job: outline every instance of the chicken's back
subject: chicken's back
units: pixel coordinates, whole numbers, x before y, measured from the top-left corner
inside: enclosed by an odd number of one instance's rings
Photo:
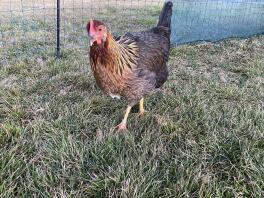
[[[148,70],[150,74],[154,72],[155,74],[154,78],[156,83],[155,87],[159,87],[166,81],[168,74],[166,63],[168,59],[170,42],[168,38],[164,36],[162,35],[164,34],[155,33],[156,30],[167,31],[160,28],[153,28],[152,30],[137,33],[127,34],[125,36],[136,41],[139,51],[139,58],[137,67],[138,69],[138,76],[141,77],[145,77],[145,79],[147,74],[148,76]]]
[[[136,42],[139,49],[139,58],[137,68],[138,66],[138,77],[142,77],[146,78],[148,74],[153,78],[153,72],[155,73],[154,78],[156,78],[150,81],[155,82],[155,87],[157,88],[161,86],[167,79],[168,75],[168,70],[166,64],[167,60],[168,61],[170,45],[171,22],[172,10],[172,2],[169,1],[165,3],[160,15],[159,20],[157,26],[146,31],[139,32],[135,33],[128,33],[124,35],[120,38],[119,42],[123,43],[122,42],[128,39],[133,40]]]

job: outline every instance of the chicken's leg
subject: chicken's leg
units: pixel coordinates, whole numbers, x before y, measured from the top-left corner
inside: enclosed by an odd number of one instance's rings
[[[119,125],[118,125],[115,127],[119,129],[117,130],[127,130],[126,123],[127,123],[127,119],[132,107],[128,105],[126,111],[126,112],[122,121]]]
[[[145,112],[144,105],[144,99],[143,97],[140,101],[139,106],[139,115],[142,116],[143,116],[144,112]]]

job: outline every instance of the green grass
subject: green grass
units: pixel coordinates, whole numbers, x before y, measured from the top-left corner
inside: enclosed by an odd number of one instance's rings
[[[96,85],[89,68],[87,47],[70,40],[71,47],[64,47],[60,61],[54,58],[54,42],[49,39],[40,41],[36,39],[24,40],[13,46],[5,46],[0,52],[5,58],[1,58],[0,82],[0,197],[9,197],[142,197],[264,197],[264,112],[263,108],[264,94],[264,36],[250,38],[227,40],[213,44],[207,43],[179,46],[171,50],[169,65],[170,77],[162,89],[146,98],[146,106],[147,112],[143,118],[139,118],[134,112],[129,116],[128,125],[129,131],[122,135],[117,134],[114,128],[121,120],[127,103],[123,101],[114,100],[103,94]],[[137,17],[136,21],[124,24],[120,20],[110,21],[112,32],[123,32],[127,27],[141,29],[155,23],[157,9],[150,9]],[[9,29],[13,26],[4,26]],[[39,32],[34,30],[33,35]]]

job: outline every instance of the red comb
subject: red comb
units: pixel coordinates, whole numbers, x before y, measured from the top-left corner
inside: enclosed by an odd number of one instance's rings
[[[89,32],[91,36],[94,32],[95,34],[95,30],[96,31],[94,27],[94,23],[92,19],[90,19],[89,24],[90,22]]]

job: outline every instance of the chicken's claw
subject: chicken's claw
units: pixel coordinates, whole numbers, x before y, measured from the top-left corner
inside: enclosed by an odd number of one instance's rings
[[[115,127],[118,131],[119,132],[124,132],[128,131],[126,124],[121,123],[116,126]]]

